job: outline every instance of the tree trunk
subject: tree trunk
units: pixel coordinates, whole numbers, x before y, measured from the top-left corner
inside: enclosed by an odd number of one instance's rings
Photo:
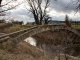
[[[38,26],[39,24],[39,20],[35,20],[35,22]]]
[[[42,20],[41,19],[39,23],[40,23],[41,26],[42,24]]]
[[[48,20],[45,20],[45,24],[48,24]]]
[[[1,4],[2,0],[0,0],[0,6],[1,8]]]

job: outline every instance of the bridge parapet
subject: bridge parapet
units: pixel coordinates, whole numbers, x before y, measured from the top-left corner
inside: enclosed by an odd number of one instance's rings
[[[7,34],[0,36],[0,42],[4,41],[4,39],[5,41],[7,37],[10,38],[14,38],[21,34],[25,33],[26,32],[31,29],[37,28],[37,26],[36,26],[26,29],[15,32]]]
[[[42,32],[50,30],[54,30],[52,31],[60,29],[65,29],[76,33],[74,34],[77,34],[77,32],[74,32],[77,31],[72,29],[72,28],[64,26],[56,26],[50,25],[46,26],[47,25],[43,26],[39,26],[36,28],[28,31],[22,34],[15,38],[15,39],[18,43],[18,40],[21,41],[25,39],[26,39],[26,38],[39,33]],[[79,36],[80,36],[80,35],[79,34]],[[72,30],[73,30],[73,31],[72,31]]]
[[[27,38],[28,37],[39,33],[42,32],[50,30],[54,30],[52,31],[56,30],[60,29],[58,30],[63,29],[68,30],[78,35],[79,37],[80,35],[75,29],[68,27],[67,27],[64,25],[38,25],[40,26],[35,26],[31,28],[22,30],[20,31],[15,32],[8,34],[6,34],[2,36],[0,36],[0,42],[5,41],[6,40],[6,37],[12,38],[16,41],[19,42]],[[4,37],[5,39],[3,39]]]

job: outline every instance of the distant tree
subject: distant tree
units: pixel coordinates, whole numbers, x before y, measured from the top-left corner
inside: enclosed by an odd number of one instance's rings
[[[65,17],[65,22],[66,26],[71,27],[71,23],[67,14]]]
[[[50,0],[26,0],[26,1],[28,4],[30,8],[29,10],[32,14],[34,18],[35,22],[37,25],[41,25],[43,21],[46,17],[47,13],[47,9],[49,6]],[[42,3],[44,2],[45,6],[42,7]],[[45,21],[47,21],[46,19]],[[47,19],[48,19],[48,18],[47,17]]]
[[[12,23],[13,25],[17,24],[22,25],[23,23],[23,21],[14,21],[13,19]]]
[[[23,23],[23,21],[20,21],[19,24],[22,25]]]
[[[2,19],[1,21],[0,19],[0,23],[6,23],[5,19]]]

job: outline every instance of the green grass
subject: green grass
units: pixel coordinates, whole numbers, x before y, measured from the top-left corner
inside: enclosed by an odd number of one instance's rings
[[[80,25],[72,25],[72,29],[73,28],[80,30]]]
[[[14,25],[6,27],[2,29],[1,27],[0,31],[1,31],[5,33],[10,33],[21,30],[29,28],[33,26],[34,25],[20,25],[16,24],[18,25]],[[2,25],[0,25],[0,26],[4,26]]]
[[[12,25],[14,26],[10,26],[9,29],[13,29],[12,28],[16,29],[16,28],[20,30],[21,30],[32,27],[32,24],[31,26],[25,25]]]

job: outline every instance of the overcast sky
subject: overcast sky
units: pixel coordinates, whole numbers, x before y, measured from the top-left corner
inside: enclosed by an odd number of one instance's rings
[[[64,20],[66,14],[69,15],[70,18],[74,20],[79,20],[80,21],[80,13],[79,12],[77,14],[74,13],[76,12],[76,7],[79,4],[79,2],[76,4],[76,0],[57,0],[57,1],[51,0],[50,5],[48,10],[49,10],[49,13],[48,13],[52,17],[53,20]],[[26,23],[26,22],[31,22],[34,21],[33,17],[31,16],[31,13],[29,13],[29,11],[25,8],[25,6],[28,7],[28,5],[25,4],[25,2],[22,5],[18,6],[16,9],[10,10],[9,12],[11,12],[11,14],[8,16],[13,17],[14,19],[22,21],[21,20],[24,21]],[[25,0],[19,0],[16,2],[16,5],[18,1],[19,3]],[[3,5],[6,1],[9,1],[7,0],[5,1],[5,0],[3,0]],[[75,2],[72,2],[72,1],[75,1]],[[14,2],[14,5],[15,5],[15,2]],[[76,15],[74,16],[74,14]],[[72,2],[72,3],[71,2]],[[44,4],[43,5],[44,5]],[[70,5],[69,4],[70,4]],[[69,6],[68,6],[69,5]],[[68,7],[67,6],[68,6]],[[67,8],[66,8],[67,7]]]

